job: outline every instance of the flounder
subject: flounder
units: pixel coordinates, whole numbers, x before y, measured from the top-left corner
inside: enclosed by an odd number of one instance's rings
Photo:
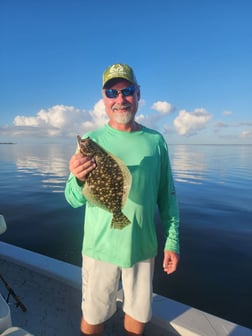
[[[111,228],[122,229],[132,222],[123,214],[122,210],[125,205],[131,186],[132,179],[131,174],[126,165],[118,158],[104,149],[90,138],[83,139],[79,136],[77,136],[79,151],[84,156],[94,158],[97,166],[87,175],[82,192],[85,197],[89,202],[110,212],[113,214],[112,220],[110,226]]]

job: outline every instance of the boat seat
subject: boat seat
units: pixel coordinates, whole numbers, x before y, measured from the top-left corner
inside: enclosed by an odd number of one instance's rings
[[[12,327],[10,328],[9,328],[2,333],[1,332],[0,336],[35,336],[25,330],[21,328],[17,327]]]

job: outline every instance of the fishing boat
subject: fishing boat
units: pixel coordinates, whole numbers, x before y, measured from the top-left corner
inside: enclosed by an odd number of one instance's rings
[[[0,336],[80,336],[79,326],[81,315],[81,268],[77,266],[58,260],[0,241]],[[146,326],[144,336],[229,336],[252,336],[252,330],[183,304],[153,293],[153,318]],[[110,320],[105,323],[104,336],[123,336],[123,313],[122,309],[123,295],[122,290],[118,290],[117,305],[117,312]],[[0,234],[5,232],[6,228],[4,216],[0,215]]]

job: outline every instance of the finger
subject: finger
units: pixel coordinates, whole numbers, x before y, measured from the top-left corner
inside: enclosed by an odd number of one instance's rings
[[[86,169],[88,167],[94,163],[94,159],[86,157],[81,156],[83,155],[77,154],[75,155],[73,155],[69,162],[70,171],[72,168],[72,170],[80,168],[82,170]]]
[[[79,165],[72,170],[72,172],[79,180],[84,181],[89,173],[96,167],[94,160],[89,160],[84,162],[83,164]]]
[[[174,272],[175,272],[176,268],[177,267],[171,266],[172,267],[169,266],[167,267],[165,267],[164,270],[165,273],[170,274]]]

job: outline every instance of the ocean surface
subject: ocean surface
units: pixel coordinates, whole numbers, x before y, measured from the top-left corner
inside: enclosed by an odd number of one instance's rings
[[[162,233],[157,215],[157,227],[160,243],[160,250],[157,258],[154,279],[154,291],[165,296],[250,328],[252,329],[252,145],[170,145],[169,150],[180,207],[181,217],[181,261],[177,272],[169,276],[165,275],[162,270]],[[80,265],[81,259],[81,245],[83,233],[82,222],[84,209],[72,209],[66,202],[64,196],[64,188],[68,173],[68,161],[75,148],[75,143],[71,144],[40,145],[0,144],[0,214],[4,215],[9,229],[0,238],[1,240],[75,264]]]

